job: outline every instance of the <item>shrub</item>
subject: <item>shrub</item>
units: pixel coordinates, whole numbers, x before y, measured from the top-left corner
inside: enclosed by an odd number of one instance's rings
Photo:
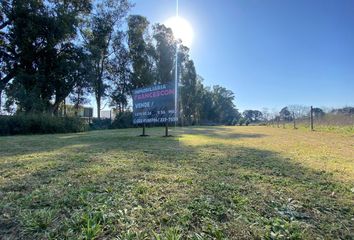
[[[32,134],[60,133],[79,132],[87,130],[87,125],[84,120],[74,117],[56,117],[46,114],[18,114],[13,116],[0,116],[0,135]]]
[[[133,122],[133,116],[132,112],[123,112],[118,114],[115,119],[112,123],[112,128],[127,128],[134,127]]]
[[[111,128],[111,119],[103,119],[93,118],[91,123],[90,124],[90,130],[100,130],[107,129]]]
[[[90,130],[99,130],[108,129],[127,128],[134,127],[133,122],[133,116],[132,112],[124,112],[116,115],[116,116],[112,123],[111,119],[100,119],[94,118],[90,124]]]
[[[240,118],[238,122],[239,126],[241,126],[245,123],[245,119],[244,118]]]

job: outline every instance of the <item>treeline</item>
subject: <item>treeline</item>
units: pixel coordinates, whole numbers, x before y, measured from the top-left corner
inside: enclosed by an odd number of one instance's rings
[[[265,108],[261,110],[247,110],[243,111],[242,115],[239,121],[239,125],[260,124],[270,124],[277,125],[292,122],[296,129],[296,124],[309,124],[309,122],[311,111],[311,107],[302,105],[290,105],[282,108],[279,112],[275,110],[269,112],[269,109]],[[345,126],[354,126],[354,107],[334,108],[325,108],[313,107],[312,110],[313,117],[316,123],[322,125]]]
[[[180,87],[179,110],[182,124],[208,123],[229,124],[235,123],[240,115],[234,105],[234,94],[222,86],[205,87],[196,71],[194,63],[189,54],[189,49],[181,44],[176,48],[177,40],[173,36],[172,30],[161,24],[151,25],[144,16],[128,14],[133,5],[127,0],[105,0],[101,1],[85,0],[2,0],[0,4],[0,112],[3,108],[8,112],[31,114],[48,114],[59,117],[68,101],[77,108],[89,102],[91,95],[95,98],[97,105],[97,117],[100,118],[100,110],[108,104],[120,113],[129,111],[129,102],[133,89],[150,85],[173,81],[177,65]],[[176,50],[178,55],[178,63],[175,62]]]

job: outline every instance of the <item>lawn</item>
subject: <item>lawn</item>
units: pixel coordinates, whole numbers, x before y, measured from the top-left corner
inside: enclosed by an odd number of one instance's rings
[[[162,128],[147,129],[148,137],[137,137],[141,130],[136,129],[97,131],[73,134],[0,137],[0,239],[201,239],[354,239],[354,135],[326,132],[317,132],[256,126],[252,127],[199,127],[170,129],[174,137],[164,138]]]

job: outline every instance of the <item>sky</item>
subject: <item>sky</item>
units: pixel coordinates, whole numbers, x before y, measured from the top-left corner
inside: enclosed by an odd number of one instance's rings
[[[354,0],[218,0],[179,0],[179,15],[189,21],[194,30],[194,39],[191,46],[190,54],[195,63],[197,73],[203,77],[205,86],[220,85],[232,90],[235,94],[235,103],[237,108],[242,111],[246,109],[279,109],[290,104],[312,105],[318,107],[337,107],[354,105]],[[134,0],[135,5],[130,14],[139,14],[147,17],[150,23],[163,23],[169,18],[175,15],[175,0]]]

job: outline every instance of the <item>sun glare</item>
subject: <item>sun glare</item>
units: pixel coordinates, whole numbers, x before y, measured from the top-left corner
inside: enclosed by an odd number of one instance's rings
[[[194,34],[193,29],[190,23],[186,20],[180,17],[171,17],[164,23],[167,27],[171,28],[175,37],[176,38],[181,40],[183,45],[184,45],[190,48],[193,41]]]

